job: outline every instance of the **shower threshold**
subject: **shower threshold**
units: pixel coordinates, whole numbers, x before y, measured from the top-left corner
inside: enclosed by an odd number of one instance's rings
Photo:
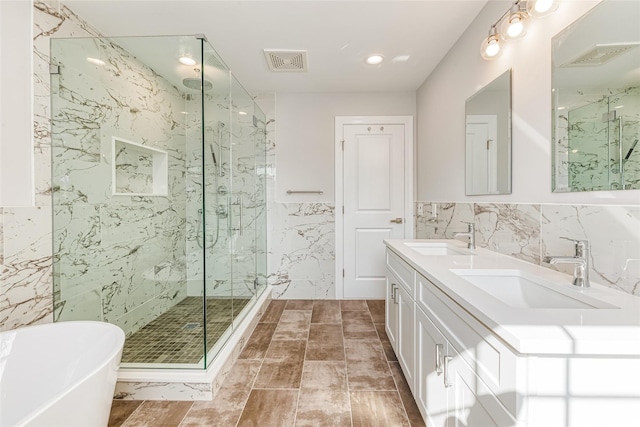
[[[204,361],[201,357],[196,364],[166,364],[161,363],[129,364],[122,365],[119,371],[114,398],[129,400],[211,400],[222,382],[221,378],[231,367],[239,355],[265,309],[271,300],[272,286],[268,285],[254,296],[258,300],[249,304],[246,299],[244,308],[234,320],[231,328],[227,328],[222,336],[207,354],[206,370]],[[184,327],[187,322],[182,318],[177,329]],[[202,311],[202,298],[198,298]],[[198,321],[203,321],[201,316]]]

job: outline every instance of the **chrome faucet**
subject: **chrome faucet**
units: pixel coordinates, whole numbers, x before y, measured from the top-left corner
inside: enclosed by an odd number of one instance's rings
[[[475,227],[473,223],[467,223],[468,225],[468,231],[466,232],[458,232],[454,233],[453,237],[455,238],[460,237],[468,237],[469,239],[468,245],[468,249],[476,249],[475,240]]]
[[[573,285],[580,287],[586,288],[590,286],[589,277],[589,267],[590,251],[589,242],[586,240],[576,240],[564,237],[561,238],[574,242],[575,246],[575,256],[548,256],[543,259],[543,262],[549,263],[554,265],[560,263],[566,263],[575,264],[574,273]]]

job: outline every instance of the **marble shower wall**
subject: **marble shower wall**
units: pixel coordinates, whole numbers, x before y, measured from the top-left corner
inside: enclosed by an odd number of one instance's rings
[[[466,231],[468,221],[476,225],[476,245],[539,265],[572,274],[572,267],[565,265],[552,266],[541,262],[543,257],[553,255],[573,255],[573,244],[560,237],[568,237],[574,239],[589,240],[591,247],[591,280],[630,294],[640,296],[640,206],[606,206],[484,203],[416,202],[416,238],[452,238],[455,232]],[[423,215],[417,215],[417,203],[424,205]],[[432,204],[437,204],[437,217],[432,216]]]

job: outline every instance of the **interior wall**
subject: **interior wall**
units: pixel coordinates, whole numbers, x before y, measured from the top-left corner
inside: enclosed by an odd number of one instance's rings
[[[0,65],[2,65],[0,73],[0,113],[0,185],[0,206],[32,206],[34,202],[33,187],[33,166],[32,119],[31,114],[33,103],[31,52],[33,48],[31,21],[33,8],[31,1],[13,1],[5,0],[0,2]]]
[[[403,93],[277,93],[276,120],[278,124],[278,134],[276,150],[277,162],[277,176],[275,196],[277,202],[330,202],[335,200],[334,190],[335,162],[334,152],[335,140],[335,116],[390,116],[407,115],[416,116],[416,92],[405,92]],[[322,190],[324,195],[287,195],[286,190]]]
[[[485,61],[480,57],[479,47],[490,27],[511,5],[511,1],[490,1],[420,88],[417,95],[417,200],[518,202],[596,204],[637,204],[640,199],[640,190],[561,193],[551,193],[551,38],[600,2],[596,1],[564,1],[554,14],[533,20],[524,38],[506,43],[501,56],[492,61]],[[465,100],[509,68],[512,68],[512,121],[512,195],[467,197],[464,193],[465,137],[464,105]]]

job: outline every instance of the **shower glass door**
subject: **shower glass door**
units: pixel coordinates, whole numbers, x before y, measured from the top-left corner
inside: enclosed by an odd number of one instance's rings
[[[231,201],[231,261],[233,305],[234,316],[239,320],[244,309],[255,294],[256,278],[256,183],[255,169],[256,131],[254,115],[254,101],[233,75],[231,81],[231,129],[232,133],[231,156],[232,186]]]

